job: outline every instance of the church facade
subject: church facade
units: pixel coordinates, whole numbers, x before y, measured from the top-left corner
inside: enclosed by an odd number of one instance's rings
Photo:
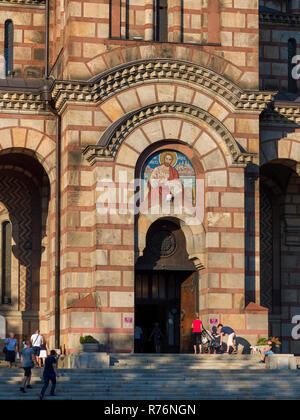
[[[300,344],[292,338],[293,318],[300,313],[300,104],[298,97],[300,82],[297,56],[300,46],[300,10],[298,1],[262,0],[45,0],[0,1],[0,49],[2,54],[0,88],[0,229],[1,287],[0,315],[5,318],[7,332],[13,330],[21,339],[39,328],[51,346],[70,354],[79,350],[81,335],[93,335],[108,352],[130,352],[134,350],[134,325],[140,325],[148,338],[156,321],[165,334],[163,346],[165,352],[190,352],[190,324],[197,311],[207,329],[220,322],[234,328],[243,346],[255,344],[258,337],[279,336],[282,342],[282,351],[300,354]]]

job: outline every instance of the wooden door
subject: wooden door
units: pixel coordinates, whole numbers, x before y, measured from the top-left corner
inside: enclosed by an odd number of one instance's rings
[[[192,350],[192,343],[191,339],[192,325],[195,315],[199,311],[198,298],[198,273],[194,271],[181,285],[181,301],[180,324],[180,353],[190,353]]]

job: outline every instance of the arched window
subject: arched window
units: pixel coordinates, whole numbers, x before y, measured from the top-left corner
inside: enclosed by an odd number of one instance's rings
[[[5,29],[4,46],[5,68],[5,72],[6,76],[14,75],[13,74],[13,42],[14,32],[13,23],[11,19],[5,21]]]
[[[168,40],[168,0],[156,0],[156,23],[155,28],[156,26],[155,35],[155,40],[161,42],[167,42]]]
[[[292,61],[294,56],[297,54],[297,44],[295,39],[291,38],[288,42],[288,92],[292,93],[296,93],[297,91],[297,82],[293,77],[292,73],[294,65]]]
[[[4,221],[1,226],[2,241],[1,242],[2,253],[1,258],[1,274],[2,304],[11,304],[11,254],[12,232],[11,223],[8,221]]]

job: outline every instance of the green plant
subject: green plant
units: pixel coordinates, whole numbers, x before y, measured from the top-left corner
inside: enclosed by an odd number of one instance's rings
[[[268,339],[266,338],[260,337],[262,338],[259,338],[257,342],[257,346],[261,346],[269,344],[268,343]]]
[[[97,340],[93,337],[89,335],[88,336],[84,336],[80,337],[80,344],[95,343],[97,343]]]
[[[270,337],[270,339],[276,346],[280,346],[281,344],[281,343],[278,338],[279,337]]]

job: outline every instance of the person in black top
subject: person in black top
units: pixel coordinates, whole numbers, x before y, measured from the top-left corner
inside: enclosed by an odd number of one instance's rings
[[[262,354],[262,358],[260,363],[265,363],[266,356],[273,354],[274,354],[275,350],[275,344],[270,338],[268,341],[268,347],[267,351]]]
[[[56,354],[55,350],[51,350],[50,354],[51,355],[46,358],[45,363],[44,374],[43,372],[44,385],[41,391],[40,396],[41,401],[44,397],[47,388],[49,384],[50,380],[52,384],[51,388],[50,395],[53,396],[55,395],[56,379],[56,377],[59,377],[59,374],[58,374],[56,369],[57,365]]]

